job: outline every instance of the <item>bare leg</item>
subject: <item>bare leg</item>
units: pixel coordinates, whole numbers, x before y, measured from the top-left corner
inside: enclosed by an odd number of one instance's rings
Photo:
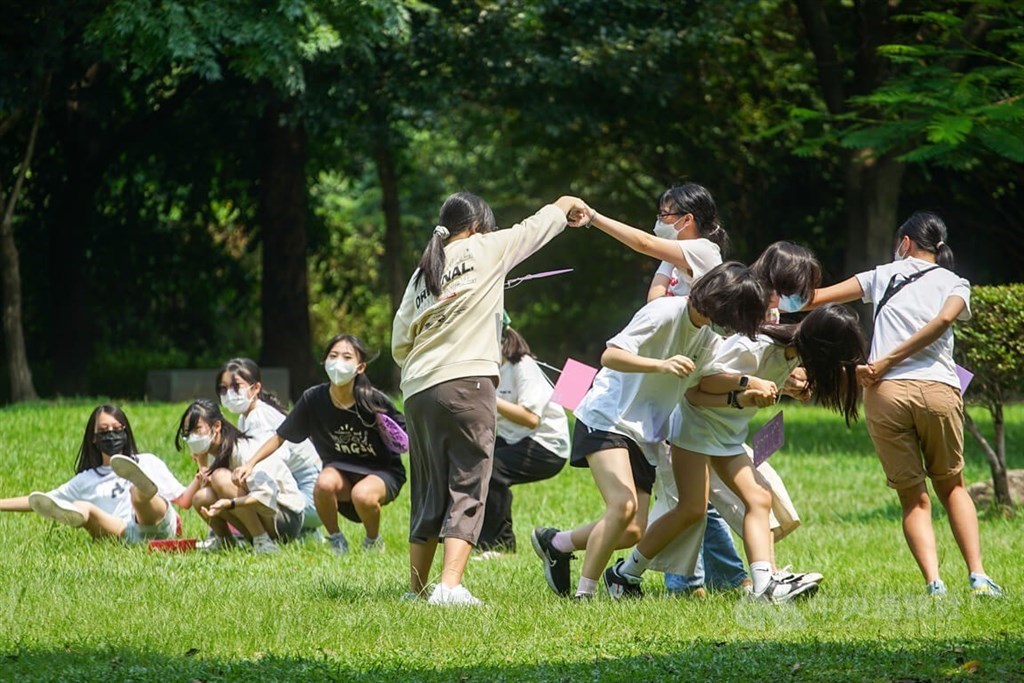
[[[964,486],[962,474],[952,478],[932,483],[940,502],[947,511],[951,530],[970,573],[984,573],[981,557],[979,528],[976,508]]]
[[[132,505],[136,519],[140,525],[151,526],[160,523],[163,519],[170,504],[163,497],[156,495],[148,498],[142,495],[134,485],[131,489],[131,497]]]
[[[94,539],[109,537],[122,537],[127,526],[124,521],[107,513],[90,503],[75,501],[74,505],[83,515],[85,519],[83,527]]]
[[[329,534],[336,534],[340,529],[338,514],[338,501],[350,501],[351,488],[347,480],[340,471],[332,467],[325,467],[318,477],[314,490],[314,501],[318,516]]]
[[[473,547],[471,543],[463,539],[457,538],[444,538],[443,565],[441,577],[441,583],[449,588],[453,588],[461,584],[465,568],[470,556]]]
[[[649,526],[637,546],[637,551],[647,558],[653,558],[688,527],[699,521],[705,516],[707,508],[708,490],[707,456],[675,447],[672,447],[672,464],[674,477],[678,491],[679,504],[656,520]]]
[[[351,490],[351,500],[364,526],[367,538],[373,539],[379,537],[381,509],[387,495],[386,483],[380,477],[371,474],[359,481]]]
[[[638,502],[627,449],[609,449],[590,454],[587,458],[591,473],[605,502],[605,512],[601,519],[594,524],[586,543],[586,553],[581,575],[596,582],[601,576],[611,555],[628,527],[632,525],[638,509]]]
[[[410,592],[418,595],[423,592],[429,580],[430,572],[438,543],[438,538],[433,538],[424,543],[410,543]]]
[[[203,510],[213,504],[218,498],[216,492],[209,486],[205,486],[197,491],[194,495],[192,501],[192,509],[198,513],[210,527],[216,537],[229,538],[233,535],[226,520],[220,516],[211,517],[205,514]]]
[[[277,538],[276,529],[271,522],[269,529],[264,521],[252,506],[245,506],[221,512],[218,516],[223,517],[225,521],[234,525],[250,540],[255,536],[267,533],[273,538]],[[225,468],[219,468],[212,473],[210,479],[211,486],[219,498],[231,499],[246,495],[246,491],[232,481],[231,472]]]
[[[741,499],[745,507],[743,526],[744,530],[743,539],[748,565],[758,561],[772,563],[773,557],[769,514],[772,502],[772,494],[767,482],[754,467],[750,459],[745,454],[731,457],[710,458],[710,463],[724,483]]]
[[[921,483],[898,491],[899,498],[902,506],[903,531],[910,550],[920,569],[927,584],[939,579],[936,545],[931,516],[931,503],[925,483]]]

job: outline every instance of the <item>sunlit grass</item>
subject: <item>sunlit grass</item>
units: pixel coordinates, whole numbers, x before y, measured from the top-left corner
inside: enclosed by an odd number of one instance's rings
[[[638,603],[571,604],[550,594],[528,542],[529,529],[538,524],[568,527],[595,518],[601,502],[586,470],[568,469],[553,480],[514,489],[519,555],[470,564],[465,584],[487,603],[482,609],[441,609],[399,601],[407,578],[408,488],[384,513],[385,554],[333,557],[323,544],[294,543],[276,557],[254,557],[247,553],[166,555],[109,543],[94,543],[82,532],[56,526],[31,514],[0,514],[0,680],[632,680],[947,680],[1024,681],[1024,611],[1021,598],[1021,521],[983,514],[983,550],[988,571],[1011,592],[1005,601],[973,601],[966,593],[966,574],[942,512],[935,512],[942,570],[951,592],[946,601],[930,601],[902,537],[895,495],[887,489],[862,424],[848,432],[839,419],[813,408],[786,407],[787,445],[772,461],[784,477],[805,524],[777,547],[780,562],[827,575],[819,596],[798,605],[770,607],[747,604],[726,593],[698,602],[667,597],[655,573],[645,581],[649,597]],[[21,406],[0,411],[0,497],[55,487],[70,477],[91,402]],[[174,429],[184,405],[125,404],[141,448],[160,454],[183,480],[191,475],[191,459],[173,450]],[[968,480],[987,478],[987,463],[969,441]],[[1011,408],[1009,444],[1024,442],[1024,409]],[[190,511],[184,515],[187,535],[204,535],[203,523]],[[362,531],[347,521],[343,528],[357,547]],[[1019,450],[1010,466],[1024,466]]]

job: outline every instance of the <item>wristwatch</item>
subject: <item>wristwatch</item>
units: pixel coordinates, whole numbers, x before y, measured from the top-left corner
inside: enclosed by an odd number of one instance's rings
[[[745,390],[748,386],[750,378],[748,375],[742,375],[739,380],[739,386],[740,390]]]

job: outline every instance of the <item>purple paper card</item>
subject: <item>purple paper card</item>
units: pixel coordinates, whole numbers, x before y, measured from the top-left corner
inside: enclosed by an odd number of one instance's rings
[[[777,415],[765,424],[753,437],[753,460],[756,468],[784,445],[784,435],[783,414],[781,410]]]
[[[554,387],[551,401],[571,411],[575,410],[581,400],[589,389],[592,382],[598,371],[597,369],[569,358],[565,363],[560,376]]]
[[[960,385],[961,394],[964,395],[974,376],[971,372],[959,365],[954,366]]]
[[[383,413],[378,413],[376,418],[378,430],[387,449],[393,453],[403,453],[407,451],[409,447],[407,432],[394,419]]]

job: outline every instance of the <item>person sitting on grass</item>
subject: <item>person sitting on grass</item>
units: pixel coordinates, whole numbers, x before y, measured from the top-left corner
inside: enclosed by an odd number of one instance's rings
[[[267,439],[276,436],[276,429],[283,423],[288,412],[275,396],[264,388],[261,371],[257,363],[248,358],[235,358],[226,362],[217,373],[216,389],[223,407],[238,415],[237,427],[257,445],[265,443]],[[314,489],[322,468],[321,460],[311,442],[307,439],[300,442],[287,442],[282,444],[280,452],[306,502],[304,513],[304,530],[312,532],[320,526],[314,498]]]
[[[196,475],[188,489],[192,506],[207,522],[214,533],[214,538],[206,550],[219,550],[236,545],[231,525],[251,542],[255,554],[269,554],[279,551],[276,540],[288,541],[296,538],[302,529],[305,502],[291,473],[281,456],[276,454],[260,463],[245,482],[237,484],[233,481],[231,468],[240,464],[253,447],[250,439],[224,418],[216,404],[201,398],[187,407],[181,418],[175,442],[179,450],[187,444],[198,467]]]
[[[372,358],[360,339],[351,335],[339,334],[328,342],[323,359],[325,369],[330,381],[307,389],[274,434],[270,436],[249,460],[234,471],[234,482],[246,482],[254,469],[287,441],[298,442],[310,439],[324,465],[314,487],[314,498],[320,519],[328,533],[328,541],[336,555],[348,552],[348,542],[340,528],[338,514],[363,525],[366,535],[362,544],[363,549],[380,552],[385,548],[380,533],[381,507],[395,500],[406,479],[405,469],[399,454],[407,448],[406,443],[393,442],[389,435],[396,432],[399,442],[404,438],[404,419],[386,395],[375,388],[365,374],[366,365]]]
[[[87,421],[74,476],[71,480],[49,492],[34,492],[22,497],[0,499],[0,511],[35,512],[43,517],[74,528],[83,528],[92,538],[118,538],[128,543],[140,543],[152,539],[168,539],[176,535],[180,528],[180,519],[171,502],[186,508],[189,504],[185,487],[177,480],[161,459],[151,453],[139,453],[127,416],[115,405],[104,404],[95,408]]]

